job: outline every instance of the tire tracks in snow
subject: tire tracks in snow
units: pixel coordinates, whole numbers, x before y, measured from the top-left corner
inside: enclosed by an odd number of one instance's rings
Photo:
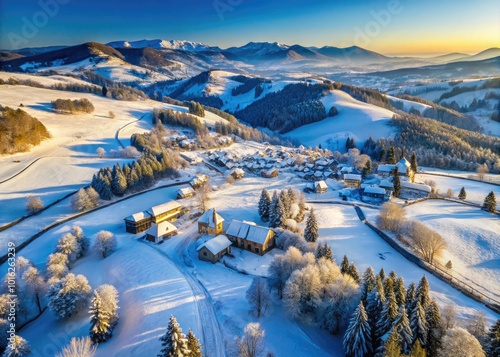
[[[181,238],[179,243],[175,247],[172,257],[158,247],[141,240],[144,244],[157,251],[172,262],[180,273],[184,276],[192,291],[198,311],[198,324],[202,333],[202,344],[203,355],[207,357],[228,357],[221,332],[220,325],[214,310],[211,296],[200,281],[190,273],[186,266],[184,259],[184,255],[190,244],[195,242],[193,241],[194,234],[190,234],[190,232],[186,232],[186,236]]]

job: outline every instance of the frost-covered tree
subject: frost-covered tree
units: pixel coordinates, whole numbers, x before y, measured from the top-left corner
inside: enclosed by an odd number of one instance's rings
[[[441,341],[443,333],[441,322],[441,317],[439,308],[435,300],[431,300],[431,301],[425,312],[426,316],[427,334],[427,340],[425,346],[427,352],[427,356],[432,357],[437,356],[437,352],[441,345]]]
[[[377,218],[377,223],[381,229],[387,229],[399,233],[406,225],[406,212],[403,207],[395,203],[387,202],[382,205],[379,215]]]
[[[486,317],[484,313],[485,312],[481,312],[467,319],[465,329],[470,333],[480,341],[480,342],[484,340],[486,332]]]
[[[490,328],[488,332],[487,337],[486,345],[485,349],[488,357],[496,357],[500,356],[500,319],[498,319]]]
[[[419,300],[417,300],[416,304],[410,312],[410,326],[412,331],[414,342],[418,340],[421,346],[425,346],[427,339],[428,330],[426,317],[425,315],[425,311],[421,304]]]
[[[448,356],[465,357],[471,356],[478,357],[485,357],[485,354],[478,340],[471,334],[464,329],[459,327],[455,327],[447,330],[445,335],[443,336],[441,348],[438,352],[438,357],[450,357]]]
[[[24,272],[22,276],[22,280],[26,283],[27,293],[33,296],[34,299],[40,314],[42,313],[41,299],[45,291],[45,282],[43,278],[40,274],[37,268],[33,266],[29,266]]]
[[[374,272],[371,266],[369,266],[363,275],[361,291],[361,298],[365,303],[369,293],[375,288],[376,284],[376,282]]]
[[[379,276],[381,281],[384,282],[384,281],[386,277],[385,271],[383,267],[382,267],[380,271],[379,272],[378,276]]]
[[[49,278],[53,278],[57,280],[60,279],[67,274],[69,270],[68,268],[69,260],[67,255],[59,252],[55,252],[57,253],[50,254],[47,260],[47,274]]]
[[[79,211],[85,211],[94,208],[99,205],[99,195],[96,190],[92,187],[85,188],[87,189],[81,188],[72,198],[71,203],[74,210]]]
[[[3,357],[22,357],[27,356],[31,354],[31,349],[29,344],[25,339],[18,335],[14,335],[12,341],[9,341],[8,345],[3,354]]]
[[[465,200],[467,196],[467,195],[466,191],[464,187],[462,187],[459,193],[458,198],[461,200]]]
[[[491,191],[486,197],[483,204],[482,209],[483,209],[489,212],[494,213],[496,208],[496,199],[495,195],[493,191]]]
[[[66,233],[59,239],[56,248],[56,252],[64,254],[68,257],[70,263],[75,261],[81,253],[81,247],[75,236],[71,233]]]
[[[298,205],[299,211],[295,219],[297,222],[301,222],[304,220],[305,216],[305,212],[307,208],[307,207],[304,194],[301,192],[299,192],[298,197]]]
[[[255,314],[258,318],[263,315],[268,311],[271,306],[271,299],[267,284],[265,280],[261,277],[257,277],[253,279],[253,280],[249,288],[246,293],[246,297],[251,307],[251,312]]]
[[[191,329],[188,330],[187,341],[187,347],[190,352],[189,353],[186,357],[202,357],[201,347],[202,349],[202,347],[197,337],[196,337]]]
[[[106,152],[104,148],[100,147],[98,147],[96,151],[98,155],[98,156],[101,160],[102,158],[105,154],[105,152]]]
[[[98,232],[94,245],[94,249],[97,253],[101,254],[103,258],[106,258],[109,254],[115,250],[117,245],[117,241],[115,236],[112,232],[103,230]]]
[[[292,318],[299,319],[306,321],[313,321],[316,311],[321,304],[321,291],[322,287],[318,268],[316,265],[310,264],[299,270],[294,271],[286,283],[283,293],[283,302],[289,314]]]
[[[401,306],[398,315],[395,320],[393,326],[398,336],[398,342],[401,346],[403,353],[408,354],[410,351],[413,344],[413,336],[406,310],[404,306]]]
[[[39,196],[31,195],[29,195],[26,200],[26,208],[30,213],[34,213],[39,211],[44,207],[43,202]]]
[[[187,345],[187,337],[183,334],[179,324],[174,316],[171,315],[167,329],[166,333],[160,338],[163,347],[157,357],[184,357],[189,355],[189,351]]]
[[[92,357],[95,355],[97,346],[93,344],[89,337],[84,337],[80,338],[72,338],[69,344],[64,347],[61,352],[56,357]]]
[[[244,334],[241,338],[237,338],[236,340],[239,350],[238,357],[255,357],[259,355],[263,352],[264,348],[264,343],[265,331],[261,328],[259,323],[249,323],[244,329]]]
[[[119,302],[117,289],[112,285],[108,284],[104,284],[99,286],[96,290],[100,297],[103,307],[109,314],[109,324],[111,329],[113,329],[117,323],[119,318],[118,311],[119,307],[118,304]]]
[[[292,232],[285,229],[277,228],[273,231],[275,231],[276,242],[276,246],[280,249],[287,251],[290,247],[294,247],[298,249],[303,253],[310,252],[312,248],[312,244],[307,242],[301,234]]]
[[[107,341],[112,335],[112,331],[110,325],[110,314],[103,305],[101,298],[96,290],[94,291],[94,295],[92,299],[89,311],[90,315],[90,338],[94,344],[98,344]]]
[[[309,216],[307,220],[306,225],[304,232],[304,237],[306,241],[311,242],[316,242],[319,237],[318,226],[318,225],[315,214],[313,209],[311,209]]]
[[[351,319],[348,327],[344,336],[343,344],[346,357],[363,357],[372,354],[371,331],[366,312],[363,303],[360,301]]]
[[[269,219],[271,204],[271,197],[268,191],[264,188],[261,193],[258,209],[259,213],[260,216],[263,221],[268,221]]]
[[[72,233],[75,237],[79,246],[79,253],[77,256],[77,258],[84,256],[87,252],[90,246],[90,241],[88,237],[86,237],[81,227],[76,225],[72,227]]]
[[[88,305],[88,302],[91,295],[91,289],[85,276],[69,273],[58,282],[54,284],[48,289],[47,296],[49,303],[48,305],[57,318],[61,319],[69,317],[77,313]]]

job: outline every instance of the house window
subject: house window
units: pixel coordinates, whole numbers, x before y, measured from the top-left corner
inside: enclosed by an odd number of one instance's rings
[[[259,253],[259,248],[255,248],[255,253]]]
[[[250,250],[251,252],[251,246],[249,243],[247,246],[247,250]]]
[[[202,255],[207,256],[207,253],[205,252],[202,253],[204,254]]]

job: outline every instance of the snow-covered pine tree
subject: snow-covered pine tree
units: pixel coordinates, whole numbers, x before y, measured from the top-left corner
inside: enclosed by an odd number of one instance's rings
[[[344,255],[343,259],[340,266],[341,272],[343,274],[347,274],[349,271],[349,263],[348,259],[346,255]]]
[[[5,357],[23,357],[27,356],[31,354],[31,349],[29,344],[25,339],[18,335],[13,336],[13,342],[8,344],[2,356]]]
[[[361,299],[366,303],[367,298],[369,293],[375,288],[376,284],[376,282],[373,270],[371,266],[369,266],[365,271],[363,275],[363,283],[361,289]]]
[[[496,199],[495,195],[493,191],[491,191],[486,197],[483,204],[482,209],[492,213],[495,212],[496,206]]]
[[[295,218],[295,219],[297,222],[301,222],[304,220],[305,216],[305,212],[307,207],[306,205],[305,198],[302,192],[299,192],[298,203],[299,208],[299,212]]]
[[[371,160],[367,160],[366,163],[362,169],[361,174],[362,172],[362,176],[365,180],[368,177],[372,170],[372,165]]]
[[[394,292],[396,297],[396,301],[398,306],[404,305],[406,301],[406,297],[407,293],[405,286],[404,281],[402,277],[398,277],[396,280],[394,287]]]
[[[275,190],[272,197],[271,202],[269,214],[269,225],[271,228],[275,228],[277,227],[276,222],[277,221],[276,216],[276,212],[279,199],[277,191]]]
[[[109,314],[110,316],[109,322],[110,326],[110,330],[113,330],[118,322],[119,318],[118,310],[119,308],[118,304],[119,302],[117,289],[112,285],[108,284],[104,284],[99,286],[96,290],[100,297],[104,308]]]
[[[186,357],[202,357],[201,347],[202,349],[202,347],[197,337],[196,337],[191,329],[189,329],[187,337],[187,347],[190,352],[189,353]]]
[[[391,145],[389,148],[389,152],[388,150],[387,155],[386,162],[389,164],[396,164],[396,155],[394,146]]]
[[[411,282],[407,289],[405,306],[407,310],[411,311],[416,302],[416,294],[417,288],[414,282]]]
[[[111,189],[113,194],[117,196],[121,196],[126,192],[127,188],[127,183],[126,178],[122,170],[118,164],[117,164],[113,167],[112,176]]]
[[[428,331],[426,318],[425,311],[418,300],[414,308],[410,313],[410,326],[412,331],[414,342],[417,340],[419,341],[421,346],[424,346],[427,341],[427,337]]]
[[[377,335],[380,337],[384,336],[386,333],[390,332],[396,319],[398,315],[398,307],[393,289],[388,289],[390,290],[385,291],[386,301],[385,301],[383,309],[381,313],[380,318],[377,323]]]
[[[399,171],[398,167],[395,167],[394,171],[393,184],[393,195],[398,198],[401,193],[401,184],[400,180]]]
[[[383,352],[381,353],[377,353],[377,356],[382,355],[380,356],[387,357],[402,357],[401,351],[401,347],[398,341],[398,335],[394,328],[393,328],[389,336],[382,347],[381,348]]]
[[[282,190],[280,193],[279,198],[280,201],[282,201],[284,208],[284,216],[285,220],[290,218],[291,216],[291,202],[287,191],[286,190]]]
[[[333,253],[329,245],[325,242],[324,245],[324,252],[323,257],[328,260],[333,260]]]
[[[297,203],[298,201],[294,190],[291,186],[288,190],[288,197],[291,205],[292,204]]]
[[[395,320],[393,326],[398,336],[398,341],[401,347],[403,353],[408,354],[410,351],[413,344],[413,336],[406,310],[404,306],[401,306],[398,315]]]
[[[180,327],[175,317],[171,315],[167,329],[166,333],[160,338],[163,348],[157,356],[160,357],[184,357],[188,356],[189,352],[187,345],[187,340]]]
[[[319,237],[318,226],[316,218],[314,211],[314,209],[311,209],[309,216],[307,220],[306,225],[304,232],[304,237],[306,241],[311,242],[316,242]]]
[[[268,221],[269,219],[270,210],[271,202],[271,197],[269,193],[266,188],[264,188],[261,193],[260,199],[259,202],[258,211],[260,216],[263,221]]]
[[[323,257],[324,257],[324,245],[321,243],[320,242],[317,246],[315,254],[316,259],[318,260]]]
[[[431,300],[430,297],[430,291],[428,281],[424,275],[419,282],[418,287],[417,285],[416,296],[418,300],[419,300],[421,305],[424,310],[429,306]]]
[[[466,191],[464,187],[462,187],[459,193],[458,198],[461,200],[465,200],[467,196],[467,195]]]
[[[98,344],[107,341],[111,337],[110,322],[110,315],[108,311],[104,308],[101,298],[96,290],[94,292],[94,296],[92,300],[89,312],[91,316],[90,319],[90,338],[94,344]]]
[[[496,357],[500,356],[500,319],[498,319],[495,324],[493,324],[490,328],[487,335],[487,342],[485,348],[488,357]]]
[[[431,300],[431,301],[425,312],[426,314],[427,336],[427,340],[425,344],[426,351],[428,357],[433,357],[437,356],[437,352],[441,345],[442,336],[443,334],[441,322],[441,317],[439,308],[435,300]]]
[[[380,276],[377,275],[375,288],[368,294],[367,303],[367,308],[368,320],[371,328],[372,334],[372,341],[373,349],[376,350],[379,345],[380,337],[377,333],[377,322],[381,319],[381,315],[386,299],[384,290],[383,285],[381,281]]]
[[[286,207],[285,209],[285,204],[282,199],[282,196],[279,196],[277,205],[276,206],[275,214],[274,219],[275,219],[274,223],[274,227],[278,228],[282,228],[286,226],[287,214]]]
[[[363,357],[371,354],[372,350],[371,337],[371,331],[366,312],[362,301],[361,300],[354,313],[344,336],[343,344],[346,357]]]
[[[347,274],[351,276],[355,282],[359,284],[360,280],[360,276],[358,271],[354,263],[352,262],[349,266]]]
[[[418,169],[417,158],[415,152],[412,152],[412,154],[410,160],[410,166],[411,170],[415,173],[417,173]]]
[[[384,268],[383,269],[383,266],[379,272],[378,276],[379,276],[382,282],[385,280],[386,276]]]

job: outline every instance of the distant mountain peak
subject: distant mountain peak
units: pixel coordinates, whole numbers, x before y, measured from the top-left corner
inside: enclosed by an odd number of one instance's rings
[[[182,50],[186,51],[193,52],[207,51],[212,49],[211,47],[205,44],[198,42],[183,40],[169,40],[157,39],[149,40],[143,39],[145,40],[131,41],[116,41],[108,43],[107,45],[116,48],[144,48],[149,47],[155,49],[167,49]]]

